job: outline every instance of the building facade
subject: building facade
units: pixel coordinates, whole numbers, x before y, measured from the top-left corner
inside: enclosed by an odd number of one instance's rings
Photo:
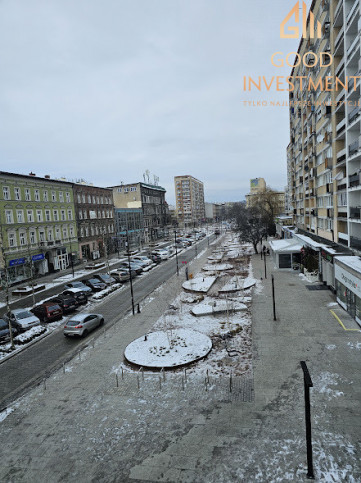
[[[72,184],[67,182],[53,180],[48,176],[42,178],[32,174],[26,175],[4,172],[0,172],[0,214],[1,254],[0,267],[2,276],[6,276],[10,284],[16,283],[29,278],[32,271],[35,276],[58,270],[64,270],[70,265],[71,257],[73,262],[77,259],[78,243]]]
[[[185,227],[204,222],[206,217],[205,213],[204,192],[204,186],[202,182],[195,178],[189,175],[177,176],[174,179],[175,185],[176,207],[177,218],[179,223]]]
[[[255,205],[257,205],[261,207],[267,211],[270,209],[269,205],[272,205],[273,214],[276,216],[281,214],[285,212],[285,192],[281,191],[277,191],[268,189],[264,178],[256,178],[250,180],[250,193],[246,195],[246,207],[249,208]]]
[[[141,247],[144,240],[144,221],[142,208],[115,208],[114,214],[115,220],[116,234],[118,242],[118,246],[119,250],[126,250],[127,235],[128,233],[129,246],[132,248],[137,247]]]
[[[167,209],[165,199],[166,190],[162,186],[148,184],[140,182],[139,183],[129,184],[112,187],[113,193],[114,205],[115,209],[141,210],[143,219],[143,233],[140,241],[147,243],[158,239],[164,237],[166,231],[167,217]],[[125,220],[131,218],[123,218]],[[129,225],[127,228],[129,232]]]
[[[341,244],[353,249],[361,250],[361,155],[360,80],[361,66],[360,35],[360,0],[314,0],[311,7],[315,20],[322,24],[322,38],[302,39],[297,53],[302,57],[313,59],[320,56],[322,52],[331,54],[332,60],[330,65],[321,66],[319,61],[314,67],[308,67],[301,63],[292,70],[291,76],[305,76],[306,81],[302,90],[299,83],[295,84],[295,90],[289,94],[290,108],[290,143],[287,148],[288,182],[295,226],[299,229],[319,236],[323,239]]]
[[[73,186],[75,209],[79,246],[79,258],[85,260],[94,260],[104,256],[115,251],[116,245],[114,219],[113,194],[113,189],[97,187],[82,183],[74,183]]]

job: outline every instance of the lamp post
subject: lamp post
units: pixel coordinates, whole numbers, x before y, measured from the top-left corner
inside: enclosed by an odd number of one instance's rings
[[[106,259],[106,263],[107,271],[108,275],[110,275],[110,270],[108,256],[108,252],[106,244],[104,234],[105,230],[105,226],[104,229],[102,236],[103,241],[104,253]]]
[[[131,299],[132,306],[132,310],[133,316],[135,315],[134,300],[133,288],[132,277],[130,261],[130,257],[129,242],[128,230],[126,230],[126,235],[127,239],[126,244],[128,260],[128,266],[130,278]]]
[[[177,272],[177,276],[179,276],[179,272],[178,255],[177,246],[176,235],[177,233],[175,229],[174,232],[175,242],[176,258],[176,262]]]
[[[70,260],[72,272],[73,279],[74,277],[74,268],[73,257],[72,248],[71,237],[69,237],[70,251]]]
[[[34,282],[33,261],[30,249],[30,238],[27,245],[27,247],[28,255],[30,271],[30,281],[32,292],[32,297],[33,305],[37,304],[36,303],[35,298],[34,286]],[[29,237],[29,232],[28,235]]]
[[[10,341],[11,349],[14,350],[15,348],[13,337],[11,321],[10,316],[9,292],[9,285],[8,272],[6,262],[5,248],[3,242],[2,232],[1,225],[1,219],[0,222],[0,243],[1,257],[3,261],[4,265],[5,281],[4,279],[5,285],[6,303],[6,307],[10,337]]]

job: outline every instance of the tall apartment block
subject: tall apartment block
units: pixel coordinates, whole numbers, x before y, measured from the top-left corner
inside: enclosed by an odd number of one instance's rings
[[[204,188],[203,183],[190,175],[186,175],[184,176],[177,176],[174,178],[175,184],[176,208],[176,213],[178,222],[186,227],[197,224],[205,219]]]
[[[327,240],[345,245],[354,249],[361,249],[361,172],[360,85],[361,65],[360,42],[361,21],[360,12],[360,0],[314,0],[311,6],[315,26],[318,21],[321,26],[321,38],[314,35],[301,40],[298,51],[299,57],[306,60],[293,68],[291,77],[302,76],[303,84],[302,89],[300,80],[295,81],[295,90],[289,93],[290,113],[290,143],[287,148],[288,187],[290,192],[294,223],[299,229],[315,234]],[[322,52],[332,56],[323,55],[325,66],[321,66],[319,61]],[[304,65],[313,63],[318,59],[317,65],[310,67]],[[307,22],[310,30],[310,15]]]

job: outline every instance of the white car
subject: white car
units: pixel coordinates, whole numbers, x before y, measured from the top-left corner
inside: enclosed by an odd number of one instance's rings
[[[31,328],[35,326],[40,326],[40,319],[28,310],[26,309],[13,309],[10,313],[10,319],[12,326],[13,326],[20,331],[24,331]]]
[[[145,256],[138,255],[133,257],[130,259],[140,263],[142,267],[143,265],[144,267],[152,265],[152,260]]]
[[[162,249],[156,249],[152,252],[160,256],[162,260],[165,260],[169,258],[169,254],[168,250]]]

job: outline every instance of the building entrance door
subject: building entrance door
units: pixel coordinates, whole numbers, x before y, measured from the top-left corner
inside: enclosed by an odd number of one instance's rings
[[[58,255],[58,259],[59,269],[61,270],[65,270],[67,267],[67,254],[61,254],[63,255]]]
[[[356,315],[356,295],[351,291],[347,288],[346,287],[346,293],[347,307],[347,311],[354,319]]]

